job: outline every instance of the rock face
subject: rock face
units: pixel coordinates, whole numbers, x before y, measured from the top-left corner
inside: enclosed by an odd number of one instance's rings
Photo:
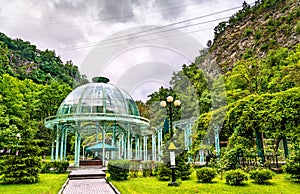
[[[300,40],[300,0],[288,0],[286,1],[278,1],[269,7],[262,4],[254,8],[249,8],[248,12],[241,18],[237,19],[237,21],[227,23],[227,27],[221,33],[216,36],[212,46],[209,49],[211,54],[220,68],[224,72],[231,70],[237,60],[244,59],[251,57],[261,57],[265,56],[268,50],[282,47],[293,48]]]

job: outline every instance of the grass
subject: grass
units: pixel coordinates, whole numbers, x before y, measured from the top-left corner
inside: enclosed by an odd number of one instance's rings
[[[243,194],[254,193],[275,194],[279,193],[290,194],[300,193],[300,184],[286,179],[284,174],[278,174],[271,180],[269,184],[265,185],[260,185],[253,183],[253,180],[249,180],[245,182],[244,186],[230,186],[225,183],[225,179],[221,180],[220,177],[213,179],[212,183],[200,183],[196,181],[195,171],[192,175],[190,180],[184,181],[179,180],[180,186],[176,187],[169,187],[167,182],[158,181],[156,177],[140,178],[132,178],[127,181],[116,182],[118,181],[112,181],[113,185],[123,194],[142,194],[152,194],[157,193],[162,194],[181,193],[179,194],[188,193],[186,194],[195,193],[226,193],[230,194],[235,193]]]
[[[40,180],[38,183],[32,184],[26,184],[10,185],[0,184],[0,193],[11,194],[39,194],[57,194],[66,180],[68,176],[68,174],[54,174],[51,173],[47,174],[40,174]]]

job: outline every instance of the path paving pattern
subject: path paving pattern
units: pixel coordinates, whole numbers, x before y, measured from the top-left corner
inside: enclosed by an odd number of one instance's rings
[[[69,173],[69,178],[65,184],[66,186],[62,189],[61,194],[114,194],[118,193],[118,191],[113,189],[110,184],[106,181],[105,176],[104,168],[99,169],[99,167],[80,167],[82,168],[78,168],[72,169],[70,175]]]
[[[83,180],[69,180],[68,184],[64,190],[63,189],[63,194],[115,194],[115,192],[114,191],[106,181],[105,179],[85,179]]]

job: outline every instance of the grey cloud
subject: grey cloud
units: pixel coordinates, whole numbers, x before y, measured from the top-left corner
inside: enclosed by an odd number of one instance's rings
[[[53,2],[54,11],[57,12],[63,13],[67,14],[78,15],[79,12],[81,14],[88,11],[88,7],[92,5],[95,2],[91,1],[87,2],[88,1],[80,0],[60,0],[57,2]]]
[[[176,1],[170,0],[155,0],[154,4],[153,4],[156,9],[161,12],[164,18],[170,20],[178,18],[182,13],[184,13],[186,6],[187,2],[190,2],[187,0]]]
[[[142,0],[126,0],[122,1],[116,0],[100,0],[102,1],[97,1],[98,5],[99,13],[98,15],[100,19],[108,23],[111,22],[124,22],[131,21],[133,20],[135,15],[133,11],[134,11],[133,6],[139,6],[143,5]]]

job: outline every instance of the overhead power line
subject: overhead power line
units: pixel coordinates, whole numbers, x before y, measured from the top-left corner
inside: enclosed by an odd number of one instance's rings
[[[203,24],[205,24],[209,23],[226,19],[230,18],[228,17],[222,17],[224,18],[220,18],[212,20],[201,22],[195,24],[191,24],[183,26],[182,26],[175,28],[168,29],[156,32],[153,32],[149,34],[141,34],[143,35],[125,37],[121,39],[117,38],[118,39],[112,39],[109,41],[98,42],[91,45],[76,46],[76,47],[68,49],[59,49],[56,51],[63,51],[75,49],[86,48],[97,46],[106,45],[117,42],[120,42],[126,40],[134,39],[142,37],[149,36],[166,32],[177,30],[179,29],[191,27]]]
[[[232,8],[212,13],[201,16],[196,17],[173,23],[153,28],[133,33],[116,37],[115,37],[101,41],[90,43],[79,45],[72,47],[67,47],[59,49],[56,50],[61,51],[83,48],[87,47],[92,47],[98,45],[108,44],[120,41],[136,38],[153,35],[156,34],[170,31],[185,28],[194,26],[208,23],[225,19],[228,19],[229,17],[220,18],[212,20],[201,22],[195,24],[191,24],[174,28],[169,29],[156,32],[154,31],[165,28],[184,23],[189,22],[207,17],[231,11],[237,9],[242,8],[242,6],[238,6]],[[148,32],[153,32],[149,34],[144,34]],[[140,34],[142,34],[144,35],[140,35]]]
[[[137,44],[135,43],[143,43],[155,40],[166,39],[166,38],[170,38],[178,36],[180,36],[192,33],[204,31],[211,30],[211,28],[204,28],[206,29],[192,30],[194,31],[182,32],[166,36],[161,36],[156,38],[152,38],[145,40],[135,41],[131,43]],[[102,49],[115,47],[124,46],[124,43],[119,43],[121,44],[114,44],[102,46],[100,44],[101,48]],[[77,49],[72,49],[68,50],[60,51],[61,52],[65,52],[72,53],[77,52]],[[88,47],[83,47],[85,48],[80,48],[80,50],[85,50],[90,48]]]

